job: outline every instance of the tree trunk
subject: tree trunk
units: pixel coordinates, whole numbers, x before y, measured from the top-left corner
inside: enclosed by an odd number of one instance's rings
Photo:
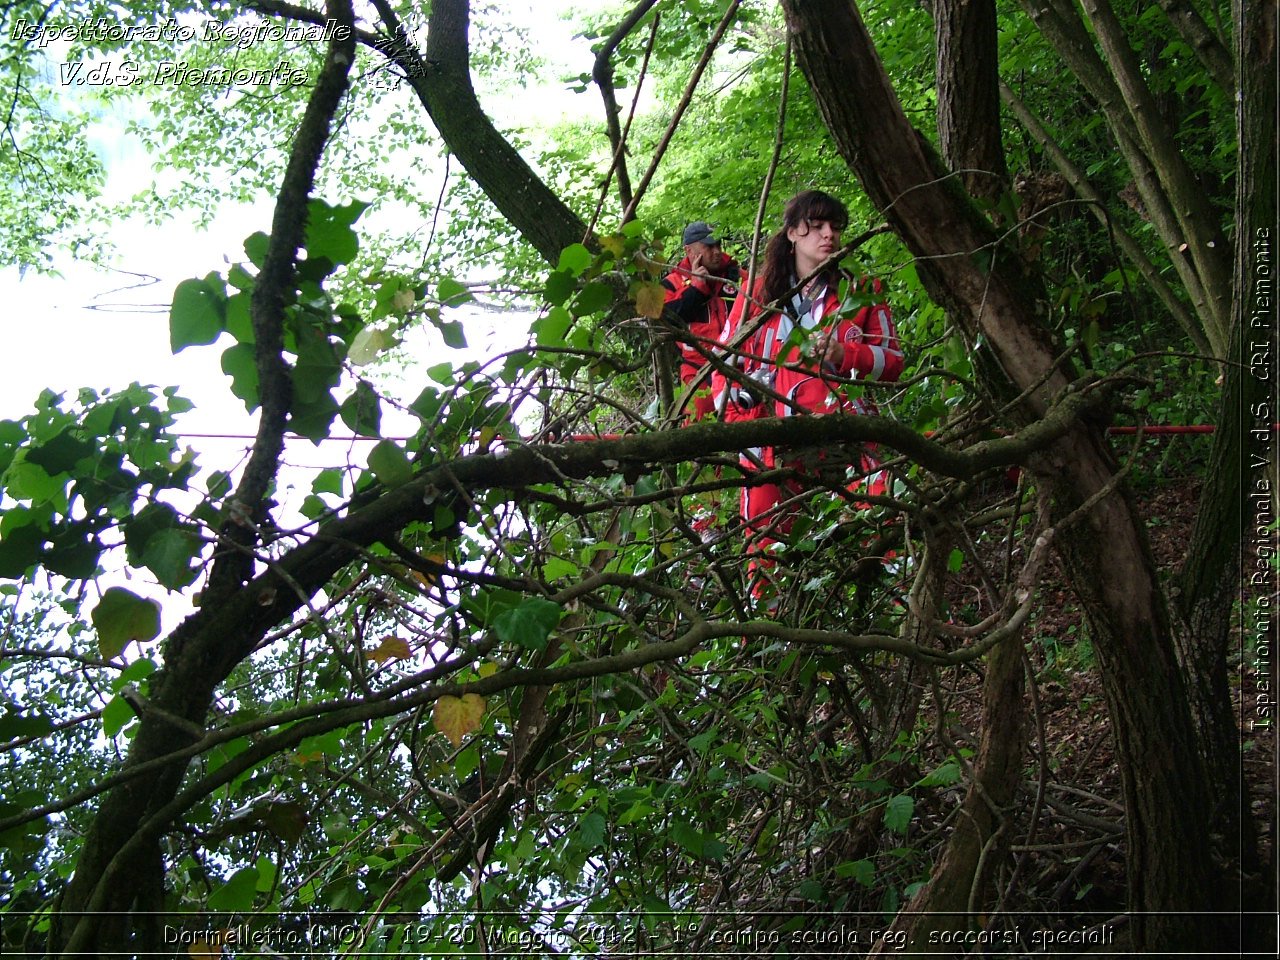
[[[938,131],[943,155],[951,170],[959,172],[968,192],[974,197],[995,201],[1007,187],[1008,174],[1000,136],[1000,112],[997,21],[994,0],[955,0],[934,6],[936,60],[935,69],[938,100]]]
[[[425,60],[414,57],[409,69],[409,80],[447,146],[499,211],[548,263],[556,264],[561,251],[571,244],[585,241],[588,232],[585,224],[534,172],[483,112],[471,83],[469,51],[469,3],[465,0],[435,0],[431,7]]]
[[[1139,948],[1210,949],[1222,945],[1214,930],[1179,911],[1206,910],[1206,892],[1217,889],[1203,827],[1210,806],[1195,735],[1176,659],[1170,622],[1142,525],[1115,479],[1116,467],[1099,423],[1079,423],[1050,450],[1029,464],[1038,483],[1051,493],[1054,526],[1088,502],[1084,520],[1059,531],[1058,547],[1090,625],[1111,710],[1128,811],[1130,904]],[[992,363],[978,366],[991,391],[1007,398],[1026,392],[1017,407],[1021,418],[1036,418],[1067,381],[1042,320],[1043,301],[1038,278],[1026,274],[1014,255],[1000,251],[997,236],[966,196],[953,187],[924,139],[910,126],[855,6],[838,0],[782,0],[801,64],[836,143],[870,196],[916,257],[919,272],[932,297],[963,323],[972,340],[981,334],[990,346]]]

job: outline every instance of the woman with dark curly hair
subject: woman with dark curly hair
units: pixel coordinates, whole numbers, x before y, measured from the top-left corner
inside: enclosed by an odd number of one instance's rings
[[[725,421],[838,413],[871,414],[877,412],[871,399],[851,400],[841,387],[851,380],[895,381],[903,370],[903,357],[888,304],[879,300],[880,281],[855,278],[838,266],[842,233],[848,223],[848,211],[838,199],[819,190],[806,190],[786,203],[782,227],[767,242],[761,274],[749,294],[739,294],[721,340],[732,347],[726,358],[740,373],[735,377],[716,374],[712,389]],[[742,515],[749,534],[748,550],[754,554],[766,551],[789,531],[793,514],[780,505],[805,489],[798,479],[781,484],[761,484],[742,488]],[[886,484],[870,451],[861,458],[858,490],[868,494],[882,493]],[[782,460],[772,447],[745,451],[742,463],[749,470],[800,465]],[[754,595],[768,597],[767,564],[756,559],[751,563]]]

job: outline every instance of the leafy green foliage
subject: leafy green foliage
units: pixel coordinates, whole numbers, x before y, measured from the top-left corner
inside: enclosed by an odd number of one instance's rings
[[[769,573],[782,587],[768,608],[751,596],[756,553],[738,519],[739,488],[757,479],[734,455],[709,449],[679,461],[663,454],[651,361],[666,346],[660,280],[684,221],[713,220],[744,259],[772,150],[782,76],[780,15],[771,3],[747,2],[634,220],[622,225],[606,199],[594,235],[539,269],[465,171],[440,182],[414,116],[369,81],[379,63],[367,49],[317,194],[377,199],[309,203],[304,250],[283,308],[283,350],[291,382],[288,430],[319,443],[349,429],[366,459],[273,479],[283,509],[238,513],[231,471],[203,478],[170,434],[183,400],[136,384],[117,394],[42,395],[30,416],[0,422],[0,577],[111,582],[85,621],[72,584],[63,617],[5,584],[6,647],[0,655],[0,773],[31,787],[0,805],[0,893],[14,910],[47,904],[76,865],[88,824],[84,806],[40,812],[65,786],[100,782],[147,722],[136,710],[196,642],[181,632],[158,648],[159,607],[114,580],[121,564],[179,592],[213,562],[228,523],[261,535],[251,549],[264,574],[228,602],[254,604],[245,624],[288,594],[298,611],[250,635],[241,623],[217,650],[242,649],[202,718],[208,738],[186,772],[187,807],[163,833],[164,911],[352,911],[400,953],[439,956],[482,928],[495,948],[576,935],[597,922],[660,951],[692,954],[709,945],[707,920],[730,910],[776,915],[781,933],[807,928],[836,912],[892,911],[923,882],[967,787],[964,736],[982,660],[965,658],[971,628],[1002,610],[1032,524],[995,471],[958,482],[896,457],[885,497],[868,499],[856,482],[863,450],[843,447],[786,467],[795,509],[777,528]],[[1168,418],[1209,369],[1165,352],[1176,339],[1128,270],[1090,222],[1062,214],[1042,244],[1021,227],[1017,193],[991,207],[1010,224],[1005,254],[1040,260],[1052,291],[1046,324],[1100,373],[1122,369],[1153,345],[1152,380],[1125,398],[1135,412]],[[986,419],[974,382],[977,348],[957,334],[896,239],[880,236],[849,260],[851,270],[883,276],[909,359],[902,387],[846,389],[957,450],[1018,425]],[[193,87],[156,102],[136,130],[178,171],[239,171],[158,203],[206,208],[275,184],[304,90],[219,94]],[[170,313],[171,349],[218,344],[231,391],[253,412],[262,403],[254,297],[270,239],[259,232],[245,240],[245,261],[177,285]],[[1003,64],[1099,181],[1119,191],[1126,175],[1089,103],[1061,95],[1062,74],[1023,17],[1003,17]],[[466,347],[465,310],[493,303],[498,288],[537,306],[527,341],[497,357],[433,356],[404,402],[380,385],[379,367],[419,324],[432,327],[451,351]],[[847,199],[859,227],[875,219],[836,155],[810,94],[793,71],[782,157],[764,223],[797,188],[820,184]],[[660,108],[636,117],[627,160],[638,166],[664,133],[668,111],[724,2],[663,5],[648,81]],[[1187,98],[1181,131],[1205,146],[1205,179],[1223,174],[1221,103],[1159,21],[1136,15],[1146,59],[1159,90]],[[926,120],[933,110],[931,29],[921,4],[883,4],[868,18],[908,112]],[[607,147],[595,121],[556,131],[534,162],[580,209],[595,209]],[[604,434],[650,435],[655,459],[560,468],[560,446]],[[916,573],[939,571],[924,665],[890,652],[915,636]],[[477,11],[478,62],[531,67],[488,9]],[[432,224],[429,240],[376,231],[392,203]],[[635,84],[651,18],[618,51],[618,82]],[[543,483],[501,473],[503,458],[532,446]],[[1042,173],[1046,157],[1011,134],[1012,166]],[[1032,655],[1062,671],[1093,667],[1079,652],[1069,664],[1045,638]],[[393,408],[417,418],[410,441],[385,438]],[[322,586],[303,588],[294,573],[340,557]],[[357,542],[352,521],[381,511],[396,515]],[[458,479],[478,461],[513,488]],[[251,44],[244,63],[268,63],[279,48]],[[313,68],[320,44],[299,44],[288,53]],[[940,525],[964,532],[963,546],[935,541]],[[36,223],[22,258],[52,234]],[[227,50],[184,51],[198,67]],[[431,195],[449,207],[438,234]],[[597,41],[612,28],[612,18],[586,30]]]
[[[92,619],[99,636],[99,648],[104,658],[112,659],[121,653],[131,641],[142,643],[154,639],[160,632],[160,608],[154,601],[146,600],[122,587],[112,587],[105,592],[102,599],[92,612]]]

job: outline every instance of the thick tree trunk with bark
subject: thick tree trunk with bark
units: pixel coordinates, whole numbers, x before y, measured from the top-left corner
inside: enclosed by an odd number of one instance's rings
[[[1117,481],[1116,465],[1099,424],[1080,423],[1047,453],[1029,463],[1038,483],[1052,494],[1054,525],[1084,506],[1083,520],[1059,532],[1058,545],[1090,625],[1111,709],[1128,810],[1130,907],[1145,914],[1135,917],[1136,941],[1145,948],[1210,949],[1222,945],[1212,929],[1177,912],[1206,909],[1206,892],[1216,889],[1203,825],[1210,807],[1194,731],[1175,654],[1171,626],[1142,524]],[[1011,254],[1001,254],[997,237],[967,197],[948,182],[937,158],[906,118],[855,6],[839,0],[782,0],[799,58],[837,145],[875,202],[918,260],[919,272],[933,298],[963,323],[971,338],[983,334],[1000,374],[982,371],[992,392],[1007,399],[1019,394],[1018,415],[1033,419],[1065,384],[1066,375],[1043,323],[1040,287]]]
[[[1007,188],[1008,174],[1000,137],[1000,111],[996,9],[993,0],[953,0],[934,6],[936,59],[935,68],[938,102],[938,131],[943,155],[950,169],[960,172],[967,190],[973,197],[994,200]]]
[[[483,112],[475,93],[470,77],[468,0],[436,0],[432,3],[425,60],[419,60],[409,80],[441,135],[467,171],[501,213],[547,261],[554,264],[565,247],[587,239],[587,227],[534,172]]]

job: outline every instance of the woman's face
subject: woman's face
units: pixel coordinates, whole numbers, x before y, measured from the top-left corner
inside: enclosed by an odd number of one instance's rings
[[[841,233],[840,228],[830,220],[818,218],[803,218],[796,227],[788,228],[787,237],[793,244],[797,265],[803,267],[807,272],[829,258],[838,249]]]

